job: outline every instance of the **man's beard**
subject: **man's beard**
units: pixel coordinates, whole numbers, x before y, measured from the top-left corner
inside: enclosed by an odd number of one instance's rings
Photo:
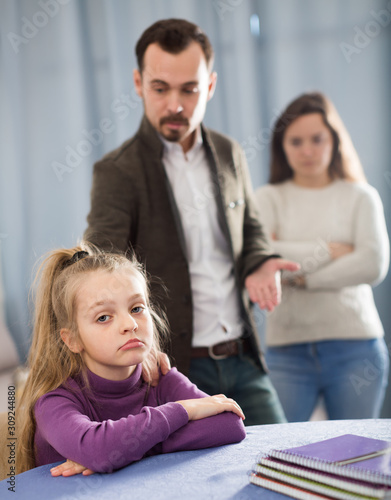
[[[163,125],[167,123],[171,123],[183,125],[187,127],[189,126],[188,119],[179,115],[170,115],[160,119],[160,132],[167,141],[172,142],[178,142],[182,139],[184,132],[178,129],[171,129],[167,132],[163,132]]]

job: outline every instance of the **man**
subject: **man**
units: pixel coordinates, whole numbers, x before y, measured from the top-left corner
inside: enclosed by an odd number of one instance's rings
[[[278,258],[269,247],[263,234],[253,202],[251,184],[245,158],[239,145],[230,139],[206,128],[201,124],[207,103],[214,93],[217,75],[212,71],[213,50],[207,37],[196,25],[183,20],[170,19],[157,22],[143,33],[136,46],[138,69],[134,69],[134,82],[137,93],[143,99],[145,115],[136,135],[95,165],[86,239],[104,248],[114,248],[124,252],[131,247],[152,278],[159,278],[152,286],[152,297],[166,310],[171,330],[169,352],[178,368],[203,390],[211,394],[223,393],[239,402],[245,414],[247,425],[284,421],[284,415],[261,361],[256,332],[250,314],[249,298],[270,312],[280,301],[280,269],[297,270],[296,264]],[[166,287],[166,296],[161,293],[161,283]]]

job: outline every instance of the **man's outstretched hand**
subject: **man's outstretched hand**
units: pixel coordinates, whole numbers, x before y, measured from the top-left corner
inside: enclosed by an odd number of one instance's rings
[[[291,271],[296,271],[301,267],[297,263],[280,258],[270,258],[265,262],[245,279],[245,285],[251,301],[258,304],[261,309],[265,309],[272,312],[276,306],[281,302],[281,282],[280,271],[284,270]]]

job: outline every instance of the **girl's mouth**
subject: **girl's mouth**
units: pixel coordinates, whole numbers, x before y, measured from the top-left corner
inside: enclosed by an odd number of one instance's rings
[[[120,347],[120,350],[127,350],[139,347],[143,347],[144,345],[144,343],[138,339],[137,338],[133,338],[129,340],[124,344],[124,345]]]

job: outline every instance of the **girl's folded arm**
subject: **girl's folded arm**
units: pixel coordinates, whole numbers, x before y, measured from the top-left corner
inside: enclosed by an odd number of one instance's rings
[[[164,453],[187,450],[192,450],[215,447],[242,441],[246,436],[245,428],[242,419],[238,416],[231,412],[226,412],[199,420],[190,421],[187,425],[179,429],[170,435],[162,444],[162,452]]]
[[[165,453],[169,452],[207,448],[238,442],[244,439],[246,435],[242,419],[237,415],[230,411],[198,420],[192,420],[185,426],[172,433],[162,444],[161,452]],[[184,400],[202,398],[209,396],[202,391],[184,375],[176,370],[176,368],[172,368],[169,373],[161,377],[158,389],[161,402]]]
[[[108,420],[100,422],[93,421],[81,412],[76,402],[69,398],[58,395],[47,394],[38,401],[35,408],[38,434],[45,440],[65,459],[70,459],[96,472],[110,472],[140,459],[152,448],[158,443],[167,439],[170,435],[188,422],[188,416],[186,410],[178,403],[167,403],[156,408],[144,407],[139,414],[116,420]]]

